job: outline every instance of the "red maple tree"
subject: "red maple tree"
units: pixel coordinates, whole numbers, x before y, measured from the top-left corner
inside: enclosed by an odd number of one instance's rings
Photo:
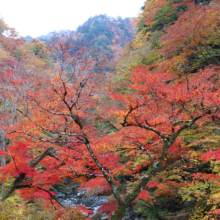
[[[54,69],[40,80],[26,75],[18,85],[18,80],[11,81],[11,87],[15,90],[10,90],[7,94],[19,91],[19,98],[15,107],[20,116],[19,120],[9,129],[9,138],[13,139],[13,146],[8,147],[8,154],[12,159],[1,171],[3,175],[1,179],[14,178],[13,182],[3,194],[3,201],[15,190],[19,190],[23,196],[30,199],[48,195],[50,199],[56,199],[51,189],[56,184],[69,177],[76,181],[84,181],[83,187],[92,189],[98,187],[104,192],[111,192],[117,203],[116,209],[110,219],[121,219],[125,214],[126,210],[135,200],[138,196],[143,199],[148,199],[149,193],[145,187],[158,172],[166,167],[166,159],[169,154],[181,152],[181,141],[179,137],[183,131],[196,125],[199,127],[205,121],[219,119],[219,94],[218,67],[213,67],[201,70],[196,74],[186,74],[178,77],[169,72],[150,71],[150,66],[146,67],[137,66],[133,71],[128,83],[123,85],[130,91],[124,94],[116,90],[111,92],[111,99],[115,102],[111,106],[105,105],[100,101],[103,97],[101,85],[104,76],[95,72],[100,63],[98,58],[88,53],[87,47],[60,36],[55,37],[50,49],[56,63]],[[129,156],[136,154],[148,154],[148,161],[141,165],[148,170],[140,179],[138,184],[132,189],[125,193],[120,193],[120,185],[117,180],[117,172],[129,173],[132,162],[122,166],[119,156],[115,153],[117,146],[122,146],[130,151]],[[113,125],[116,133],[103,137],[103,133],[95,125],[97,114],[109,120],[117,119],[117,123]],[[21,92],[21,84],[25,86],[27,81],[29,86]],[[102,109],[102,113],[96,111],[97,106]],[[95,178],[86,182],[91,176]],[[141,166],[135,171],[140,172]]]

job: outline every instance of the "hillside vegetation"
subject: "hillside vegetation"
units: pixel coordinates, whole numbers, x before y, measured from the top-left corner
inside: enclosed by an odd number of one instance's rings
[[[205,219],[220,219],[220,152],[219,148],[220,138],[220,83],[219,78],[220,74],[220,4],[218,0],[148,0],[142,8],[141,14],[135,19],[136,31],[130,19],[112,18],[102,15],[91,18],[76,30],[50,34],[31,41],[15,37],[16,33],[1,20],[0,51],[1,135],[1,164],[0,173],[1,187],[0,218],[33,219],[109,219],[113,220],[128,219],[164,220],[169,219]],[[67,184],[67,180],[81,184],[77,191],[84,190],[87,197],[109,196],[107,200],[95,212],[82,205],[73,208],[65,207],[57,197],[54,188],[62,184]],[[7,37],[2,34],[8,32]]]
[[[131,18],[127,18],[123,19],[121,17],[115,18],[110,17],[106,15],[97,15],[97,16],[89,18],[85,23],[78,27],[76,31],[69,31],[71,30],[57,32],[56,34],[63,35],[70,35],[75,40],[80,39],[82,43],[90,46],[92,50],[97,49],[97,54],[104,51],[108,56],[112,59],[114,55],[117,59],[121,55],[121,51],[126,43],[130,42],[136,33],[135,25]],[[51,41],[51,37],[55,34],[51,33],[45,36],[41,36],[36,39],[46,42],[48,45]]]

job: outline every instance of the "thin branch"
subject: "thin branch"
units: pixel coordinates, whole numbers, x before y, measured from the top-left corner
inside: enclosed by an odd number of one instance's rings
[[[41,190],[48,193],[52,199],[53,199],[63,208],[65,208],[56,198],[55,196],[51,194],[51,192],[40,187],[37,187],[37,189]]]
[[[71,141],[67,140],[63,141],[54,141],[46,140],[42,138],[38,138],[34,136],[29,134],[30,133],[24,132],[20,132],[16,131],[14,132],[24,134],[36,140],[38,140],[44,142],[55,144],[62,143],[78,143],[85,144],[85,141],[82,141],[82,138],[81,141]]]
[[[72,173],[76,175],[78,175],[71,169],[70,165],[63,160],[53,154],[50,155],[50,156],[62,162],[66,165],[68,166],[70,173]]]
[[[198,120],[204,116],[198,116],[192,120],[191,121],[190,123],[183,126],[179,129],[178,128],[177,132],[173,133],[171,140],[172,143],[174,143],[174,142],[181,132],[186,129],[190,127]]]
[[[66,113],[59,113],[51,111],[48,109],[42,107],[37,100],[34,100],[35,103],[43,110],[49,113],[60,116],[67,116],[71,117],[71,115]]]
[[[117,131],[120,131],[120,129],[119,129],[115,126],[108,120],[106,122],[114,129]]]
[[[137,121],[137,119],[135,119],[135,120],[137,124],[138,125],[134,125],[132,126],[137,126],[145,129],[151,131],[155,133],[164,140],[167,138],[159,131],[155,129],[150,127],[150,126],[145,125]]]

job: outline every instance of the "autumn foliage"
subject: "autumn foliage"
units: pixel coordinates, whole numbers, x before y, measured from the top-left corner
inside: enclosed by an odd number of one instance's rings
[[[220,107],[219,54],[220,43],[219,34],[219,2],[214,0],[200,3],[190,0],[178,1],[152,0],[146,2],[142,13],[137,20],[138,34],[125,48],[124,55],[118,63],[116,68],[119,72],[112,74],[111,80],[100,70],[108,58],[105,53],[99,54],[81,39],[77,41],[70,35],[54,35],[49,44],[36,41],[25,48],[23,40],[1,37],[1,43],[10,55],[0,59],[1,75],[0,83],[1,103],[5,108],[1,110],[1,125],[7,138],[10,142],[6,148],[0,150],[0,156],[8,160],[0,169],[1,181],[10,183],[2,194],[2,201],[6,200],[14,191],[27,201],[37,201],[43,199],[48,206],[45,210],[54,209],[56,219],[80,219],[82,213],[89,217],[94,213],[82,205],[73,209],[62,207],[52,188],[68,179],[82,184],[78,190],[86,190],[88,196],[109,195],[109,200],[98,209],[98,214],[106,213],[110,219],[121,219],[125,214],[133,209],[147,219],[167,219],[176,215],[188,219],[205,219],[219,217],[219,166],[220,154],[217,144],[220,136],[215,134],[219,129]],[[145,57],[141,57],[143,47],[148,50]],[[20,55],[15,59],[15,49]],[[120,70],[126,67],[125,71]]]

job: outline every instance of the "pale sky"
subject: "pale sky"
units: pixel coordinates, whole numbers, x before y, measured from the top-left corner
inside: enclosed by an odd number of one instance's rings
[[[116,17],[121,16],[122,18],[131,17],[137,17],[140,12],[140,8],[144,5],[145,0],[0,0],[0,15],[8,26],[16,29],[16,30],[22,37],[29,35],[33,37],[37,37],[48,33],[53,31],[66,30],[75,30],[78,26],[82,24],[91,17],[97,15],[102,14],[106,14],[107,16]]]

